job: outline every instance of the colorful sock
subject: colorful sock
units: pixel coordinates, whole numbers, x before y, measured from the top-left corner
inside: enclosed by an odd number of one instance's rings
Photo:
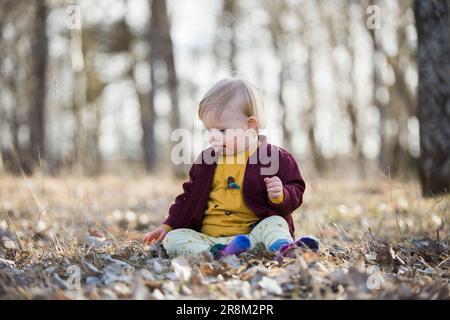
[[[213,254],[213,256],[217,259],[225,256],[232,255],[238,255],[246,251],[250,248],[250,239],[245,235],[238,235],[227,245],[214,245],[210,250]],[[211,250],[215,250],[215,253],[211,251]]]
[[[268,250],[272,252],[274,252],[280,249],[282,246],[293,243],[294,242],[293,240],[285,239],[281,239],[277,240],[269,246]]]
[[[290,243],[288,243],[280,247],[278,251],[280,252],[283,257],[297,258],[296,257],[296,252],[298,252],[298,247],[295,241]]]
[[[295,258],[298,251],[298,249],[304,249],[313,251],[318,252],[320,248],[320,243],[318,239],[314,237],[310,236],[305,236],[298,238],[295,242],[287,239],[280,239],[276,241],[269,247],[269,251],[273,252],[278,251],[282,256],[287,257]]]
[[[216,260],[220,258],[221,256],[221,250],[225,248],[227,246],[223,244],[215,244],[211,246],[209,250],[210,252]]]
[[[312,251],[317,252],[320,250],[320,241],[316,238],[312,236],[303,236],[296,240],[296,244],[301,248],[306,248]]]

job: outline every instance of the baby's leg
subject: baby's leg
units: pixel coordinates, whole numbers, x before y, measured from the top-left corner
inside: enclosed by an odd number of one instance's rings
[[[251,248],[253,248],[258,242],[262,242],[269,251],[274,251],[283,245],[294,241],[290,233],[288,224],[285,219],[279,216],[270,216],[272,217],[265,218],[254,227],[249,236],[251,243]]]
[[[176,229],[169,232],[165,237],[163,241],[163,245],[165,249],[169,255],[177,256],[182,254],[195,256],[206,250],[206,251],[215,243],[214,238],[202,233],[195,231],[196,230],[181,228],[183,229]]]

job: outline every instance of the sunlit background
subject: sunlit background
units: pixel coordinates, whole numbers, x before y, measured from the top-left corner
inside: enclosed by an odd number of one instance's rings
[[[415,55],[417,40],[412,3],[408,1],[284,0],[280,1],[184,0],[161,1],[142,0],[62,1],[5,1],[0,12],[1,34],[0,58],[1,66],[0,124],[3,170],[15,170],[18,157],[23,167],[33,171],[33,138],[36,134],[30,119],[36,116],[36,105],[42,100],[44,140],[39,155],[39,166],[50,173],[73,169],[93,174],[129,167],[146,168],[150,172],[170,166],[171,131],[175,129],[201,130],[202,124],[197,115],[197,106],[203,94],[219,79],[237,74],[247,78],[264,92],[267,127],[265,133],[271,142],[288,148],[308,172],[335,173],[359,177],[389,170],[391,174],[414,176],[416,160],[419,156],[419,127],[415,110],[418,79]],[[194,149],[196,154],[204,146],[196,135]],[[35,66],[44,64],[44,71]]]

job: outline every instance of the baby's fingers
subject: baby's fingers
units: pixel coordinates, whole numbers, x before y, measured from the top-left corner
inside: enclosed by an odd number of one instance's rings
[[[282,190],[282,186],[272,186],[274,187],[270,187],[266,190],[269,192],[281,192]]]
[[[266,186],[269,190],[269,188],[277,187],[281,187],[282,185],[282,183],[280,182],[272,182],[268,184],[266,184]]]
[[[162,241],[165,237],[167,233],[168,232],[163,231],[165,232],[162,232],[159,236],[157,240],[158,242]]]
[[[270,178],[268,177],[264,178],[264,182],[269,185],[273,184],[277,184],[282,182],[281,181],[277,176],[274,176]]]
[[[153,243],[155,241],[156,235],[155,236],[154,232],[150,232],[152,233],[148,233],[144,238],[144,243],[148,245]]]

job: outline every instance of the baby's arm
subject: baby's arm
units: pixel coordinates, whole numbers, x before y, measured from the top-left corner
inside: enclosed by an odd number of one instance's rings
[[[196,182],[199,168],[200,164],[194,163],[191,168],[189,172],[189,180],[183,183],[182,187],[184,191],[176,197],[174,202],[171,206],[169,210],[169,214],[167,218],[162,223],[173,229],[185,227],[185,222],[187,217],[184,215],[185,211],[186,201],[192,197],[193,188]]]
[[[287,215],[291,213],[301,205],[303,200],[303,194],[305,190],[305,183],[301,175],[297,164],[293,156],[284,149],[280,149],[280,161],[278,175],[270,178],[266,177],[264,180],[266,184],[270,206],[281,215]]]
[[[169,216],[163,221],[162,225],[150,232],[145,235],[144,239],[144,243],[149,244],[153,243],[156,241],[162,241],[168,232],[172,230],[180,227],[180,221],[182,221],[181,217],[178,215],[182,214],[182,207],[187,199],[191,196],[193,186],[196,180],[198,165],[194,163],[191,168],[189,172],[189,181],[183,183],[183,192],[175,198],[175,203],[170,207],[169,212]]]
[[[182,211],[182,207],[187,198],[191,195],[192,187],[195,183],[197,170],[196,164],[194,163],[189,171],[189,181],[183,183],[183,192],[175,198],[175,203],[170,207],[169,211],[169,215],[158,228],[146,234],[144,238],[144,243],[148,244],[152,244],[156,241],[161,241],[165,238],[166,234],[180,226],[181,217],[179,216]]]

